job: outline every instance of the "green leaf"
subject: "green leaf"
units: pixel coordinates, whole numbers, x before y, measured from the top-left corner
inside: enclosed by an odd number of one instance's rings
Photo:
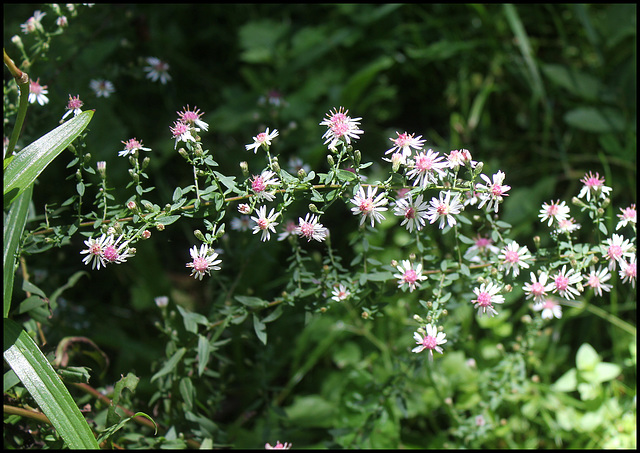
[[[580,347],[576,355],[576,363],[577,369],[583,372],[593,370],[596,366],[601,360],[596,350],[592,346],[587,343],[583,343]]]
[[[88,125],[94,113],[93,109],[82,113],[53,130],[29,145],[16,155],[7,168],[4,174],[4,204],[11,203],[34,182],[41,172],[64,150],[69,146]]]
[[[268,306],[268,302],[262,299],[256,297],[248,296],[241,296],[239,295],[235,297],[236,300],[244,305],[251,307],[264,307]]]
[[[254,313],[253,315],[253,324],[255,332],[259,340],[265,345],[266,345],[267,341],[267,335],[265,331],[266,329],[266,325],[262,322],[259,319]]]
[[[569,125],[578,129],[584,130],[589,132],[598,133],[618,132],[625,130],[625,121],[620,111],[613,108],[579,107],[565,113],[563,119]]]
[[[13,370],[70,449],[99,449],[98,444],[90,428],[64,384],[33,340],[14,320],[4,319],[4,359]]]
[[[150,382],[152,382],[158,378],[163,376],[173,371],[173,370],[181,360],[186,352],[186,348],[184,347],[177,350],[173,355],[164,365],[161,370],[160,370],[152,377]]]
[[[8,215],[5,220],[4,230],[3,269],[4,300],[3,305],[3,318],[7,318],[8,314],[10,310],[18,248],[24,228],[33,191],[33,184],[26,191],[21,194],[11,206]]]

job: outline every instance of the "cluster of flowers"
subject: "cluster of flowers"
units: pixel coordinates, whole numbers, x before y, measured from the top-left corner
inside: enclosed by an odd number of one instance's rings
[[[499,171],[491,177],[481,173],[483,164],[473,160],[468,149],[454,150],[443,156],[431,149],[424,150],[424,140],[414,134],[396,132],[397,138],[390,138],[393,145],[385,154],[384,160],[391,163],[393,172],[401,172],[409,188],[399,190],[395,199],[390,198],[388,184],[364,185],[358,182],[350,200],[352,213],[360,218],[360,225],[367,223],[372,227],[383,221],[390,205],[409,233],[421,231],[428,222],[443,230],[457,226],[456,217],[470,205],[495,214],[511,187],[504,184],[505,172]],[[562,317],[560,302],[549,294],[572,301],[589,286],[599,296],[611,290],[611,272],[618,268],[621,281],[635,286],[636,272],[635,244],[620,234],[614,234],[602,243],[597,250],[608,263],[607,267],[591,265],[583,274],[572,264],[540,269],[537,273],[530,272],[530,281],[522,285],[527,300],[532,300],[534,310],[541,311],[543,318]],[[522,269],[528,269],[536,261],[527,247],[512,241],[498,249],[488,237],[477,236],[474,244],[463,255],[469,261],[491,264],[501,272],[498,279],[484,279],[473,291],[476,298],[470,301],[480,315],[494,316],[498,314],[495,306],[504,303],[507,285],[500,280],[510,274],[515,279]],[[282,213],[273,208],[268,209],[282,183],[272,166],[247,179],[247,197],[252,203],[241,203],[237,208],[242,217],[231,222],[237,229],[246,230],[253,221],[253,234],[260,234],[261,241],[269,241]],[[361,118],[351,118],[343,107],[330,111],[320,125],[328,127],[322,138],[330,152],[335,153],[340,144],[346,149],[364,133],[359,127]],[[84,241],[87,245],[85,263],[98,268],[108,262],[120,263],[133,254],[126,241],[114,240],[113,235],[103,235],[100,239]],[[181,142],[192,148],[198,145],[197,132],[208,129],[208,124],[201,120],[202,112],[186,106],[170,129],[176,148]],[[539,216],[541,222],[554,227],[553,234],[570,234],[581,227],[572,219],[568,205],[558,200],[542,204]],[[309,241],[323,242],[330,232],[320,221],[320,214],[309,212],[296,223],[288,221],[278,240],[294,235]],[[200,280],[212,271],[221,269],[219,256],[210,243],[190,248],[191,261],[185,266],[192,269],[191,276]],[[394,275],[399,289],[414,292],[426,278],[421,262],[402,260],[391,264],[399,271]],[[412,352],[428,351],[431,360],[434,351],[442,353],[442,346],[447,340],[442,328],[431,322],[420,328],[414,335],[417,345]],[[584,185],[576,200],[603,202],[611,190],[597,174],[588,173],[581,181]],[[270,159],[269,149],[279,132],[268,128],[255,136],[252,143],[245,145],[247,151],[265,150]],[[631,225],[635,232],[636,216],[635,204],[621,210],[616,230]],[[332,290],[332,300],[343,301],[352,295],[348,284],[337,283]],[[140,150],[149,151],[136,139],[130,139],[118,155],[127,156]],[[461,167],[466,167],[472,177],[480,177],[481,183],[467,183],[456,178]],[[423,198],[426,189],[437,189],[440,193],[428,202]]]

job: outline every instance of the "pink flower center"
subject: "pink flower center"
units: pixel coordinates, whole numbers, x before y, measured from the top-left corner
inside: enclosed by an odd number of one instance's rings
[[[406,209],[404,216],[407,219],[414,219],[415,217],[415,209],[412,207],[410,207]]]
[[[403,276],[403,280],[407,283],[411,284],[415,284],[417,280],[418,277],[416,273],[413,269],[406,270]]]
[[[485,292],[480,292],[477,297],[477,298],[476,302],[482,307],[486,307],[491,306],[491,296],[489,293]]]
[[[77,97],[70,98],[67,109],[71,110],[75,110],[80,108],[83,106],[83,102],[79,99],[79,96],[75,96]]]
[[[600,285],[600,281],[598,277],[594,274],[591,274],[588,279],[587,285],[593,288],[594,287],[599,287]]]
[[[349,127],[348,123],[344,122],[338,122],[331,125],[331,129],[333,132],[335,136],[340,137],[344,136],[349,131]]]
[[[359,208],[362,213],[367,214],[369,213],[374,209],[373,202],[370,198],[366,198],[368,199],[363,200],[360,205]]]
[[[119,255],[115,247],[110,245],[106,247],[103,254],[104,258],[110,262],[114,262],[118,259]]]
[[[257,193],[264,191],[266,189],[266,185],[263,178],[260,176],[256,176],[252,182],[252,190]]]
[[[425,348],[430,349],[435,349],[437,346],[437,342],[436,338],[432,336],[426,335],[427,336],[423,336],[422,344]]]
[[[589,187],[590,189],[594,189],[599,187],[603,185],[604,181],[599,179],[599,175],[597,172],[595,176],[591,174],[587,177],[587,176],[581,180],[585,186]]]
[[[30,85],[30,92],[31,92],[35,94],[41,94],[44,87],[45,89],[46,87],[47,86],[42,86],[36,81],[37,82],[32,81]]]
[[[512,263],[517,263],[519,260],[519,256],[517,252],[515,251],[507,250],[505,253],[505,262]]]
[[[403,134],[399,134],[398,138],[394,141],[397,147],[402,147],[409,146],[411,142],[411,136],[405,133],[401,133]]]
[[[267,140],[267,136],[266,133],[262,132],[263,133],[259,133],[256,137],[256,140],[261,143],[263,143]]]
[[[607,255],[608,253],[609,258],[618,260],[622,256],[623,252],[621,247],[617,245],[613,245],[608,248]]]
[[[486,238],[478,238],[475,243],[475,244],[478,248],[483,249],[491,244],[492,242],[490,239]]]
[[[547,208],[547,214],[550,216],[556,216],[559,212],[559,206],[555,204],[553,204]]]
[[[209,268],[209,264],[206,258],[198,256],[193,261],[193,268],[197,271],[201,272]]]
[[[102,249],[100,245],[98,244],[92,244],[90,247],[90,253],[93,255],[101,255],[102,253]]]
[[[267,229],[269,225],[269,221],[268,220],[263,218],[264,219],[259,219],[257,222],[258,226],[261,230],[265,230]]]
[[[449,214],[449,205],[445,204],[447,203],[441,203],[436,209],[437,213],[441,216],[444,216]]]
[[[417,169],[423,172],[425,172],[431,170],[433,165],[433,159],[428,157],[425,155],[420,155],[416,157],[416,162],[415,164]]]
[[[188,126],[187,124],[180,121],[176,121],[174,124],[174,127],[171,128],[171,132],[173,133],[173,137],[179,137],[186,133],[188,130]]]
[[[562,275],[557,275],[554,280],[556,288],[560,291],[565,291],[568,287],[569,279],[566,277]]]
[[[492,191],[493,196],[501,196],[503,193],[503,189],[502,185],[498,184],[493,184],[491,188],[491,193]]]
[[[545,293],[545,289],[543,285],[539,282],[537,282],[532,284],[532,293],[536,296],[541,296]]]
[[[134,150],[139,149],[142,145],[137,139],[133,138],[125,142],[123,142],[125,145],[125,149],[129,150],[130,151]]]
[[[300,228],[302,235],[306,237],[310,237],[313,235],[314,231],[314,226],[310,223],[303,223]]]

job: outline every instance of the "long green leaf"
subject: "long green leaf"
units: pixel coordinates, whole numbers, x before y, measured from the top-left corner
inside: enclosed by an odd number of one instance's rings
[[[4,294],[3,305],[3,318],[7,318],[10,308],[15,272],[16,254],[25,225],[29,206],[31,200],[33,189],[33,184],[17,198],[17,199],[10,209],[4,225],[3,271]]]
[[[87,126],[92,118],[94,111],[88,110],[76,116],[29,145],[16,155],[6,169],[4,176],[4,204],[10,203],[21,193],[34,182],[40,173],[65,149],[70,145]]]
[[[4,319],[4,359],[13,370],[70,449],[99,449],[98,444],[92,432],[73,399],[57,374],[41,351],[30,336],[14,320]]]

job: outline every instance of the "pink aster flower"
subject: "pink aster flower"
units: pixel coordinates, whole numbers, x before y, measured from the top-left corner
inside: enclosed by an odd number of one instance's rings
[[[534,303],[542,302],[546,298],[547,292],[553,291],[554,285],[552,282],[547,283],[549,275],[545,272],[541,272],[537,278],[535,273],[530,272],[531,282],[523,284],[523,289],[526,295],[526,299],[533,299]]]
[[[460,150],[452,150],[447,156],[447,161],[449,168],[456,169],[467,164],[472,168],[476,167],[477,162],[472,160],[471,153],[466,149],[462,149]]]
[[[552,200],[550,204],[543,203],[542,208],[538,216],[540,217],[542,223],[548,220],[548,226],[551,226],[554,220],[558,222],[562,221],[567,219],[569,215],[570,209],[564,201],[558,200],[554,202]]]
[[[266,206],[262,205],[256,212],[257,216],[252,216],[251,218],[257,224],[253,228],[253,234],[261,233],[261,241],[265,242],[270,239],[270,232],[276,233],[275,226],[279,224],[275,221],[279,214],[278,212],[274,213],[274,208],[271,209],[269,215],[266,214]]]
[[[426,140],[420,140],[422,136],[414,137],[415,133],[410,135],[406,132],[400,134],[396,131],[398,138],[394,139],[393,138],[389,138],[392,142],[395,145],[384,153],[386,154],[392,154],[396,152],[401,152],[403,157],[406,158],[410,157],[412,148],[417,150],[421,149],[425,141]]]
[[[112,239],[112,236],[107,236],[106,234],[102,234],[99,238],[96,239],[92,237],[84,241],[87,248],[79,253],[88,255],[82,260],[85,265],[91,265],[93,269],[100,269],[101,266],[106,266],[106,262],[103,255],[105,249]]]
[[[72,113],[76,116],[82,112],[81,107],[83,106],[83,102],[80,100],[79,95],[72,97],[69,94],[69,100],[66,108],[67,112],[63,115],[62,120],[63,120]]]
[[[631,204],[628,208],[620,208],[621,214],[617,214],[617,216],[620,220],[616,227],[616,231],[624,227],[631,223],[635,229],[637,217],[636,206],[635,204]]]
[[[557,228],[553,231],[557,234],[565,233],[569,234],[581,228],[581,225],[577,223],[574,218],[566,218],[568,219],[559,220]]]
[[[478,207],[480,210],[486,203],[486,208],[489,212],[493,209],[497,214],[498,210],[498,205],[503,201],[503,197],[508,196],[506,193],[512,187],[503,184],[505,173],[499,170],[497,173],[493,175],[492,180],[487,176],[481,173],[480,177],[484,180],[486,184],[477,183],[476,188],[478,191],[477,195],[480,200]]]
[[[516,241],[513,241],[503,248],[501,254],[497,257],[501,260],[500,267],[502,269],[506,269],[506,272],[512,271],[512,275],[515,277],[519,275],[519,268],[529,268],[529,264],[525,260],[531,260],[532,256],[530,255],[527,247],[525,246],[520,247]]]
[[[359,127],[359,123],[360,117],[356,118],[352,118],[348,115],[348,111],[341,107],[337,110],[335,109],[327,114],[325,119],[319,124],[328,128],[322,138],[325,139],[324,145],[328,145],[328,150],[335,150],[337,145],[341,142],[347,145],[351,144],[351,139],[358,140],[360,135],[364,133]]]
[[[340,284],[334,287],[332,291],[332,296],[334,296],[330,299],[337,301],[338,302],[344,300],[346,300],[351,294],[350,292],[344,284],[340,283]]]
[[[582,188],[578,195],[578,198],[586,197],[586,201],[590,201],[593,195],[594,200],[598,198],[604,198],[608,195],[612,188],[604,185],[605,179],[600,177],[597,171],[594,176],[590,171],[580,180],[583,184]]]
[[[424,329],[419,328],[417,332],[414,332],[414,339],[418,345],[412,349],[412,352],[419,353],[425,350],[428,350],[429,360],[433,362],[433,350],[443,355],[443,349],[439,346],[447,343],[445,332],[439,332],[437,327],[432,324],[427,324]]]
[[[39,78],[35,81],[31,80],[30,85],[28,100],[31,104],[36,102],[42,106],[49,102],[49,98],[45,95],[49,93],[46,85],[40,85]]]
[[[457,192],[451,200],[451,191],[441,191],[439,194],[439,198],[432,198],[430,202],[430,206],[427,211],[427,214],[430,224],[435,223],[439,218],[439,229],[443,229],[446,221],[449,227],[453,227],[457,222],[454,216],[462,212],[463,206],[460,202],[460,194]]]
[[[161,84],[165,84],[172,79],[170,75],[169,75],[168,71],[170,67],[169,64],[155,57],[147,57],[146,61],[148,65],[142,69],[147,73],[146,78],[150,79],[154,82],[160,80]]]
[[[586,277],[586,281],[585,285],[593,288],[595,294],[602,297],[602,291],[610,292],[612,286],[608,284],[604,283],[610,279],[611,275],[608,268],[604,268],[600,266],[597,271],[591,265],[589,274]]]
[[[566,299],[575,299],[575,296],[580,294],[581,290],[573,287],[572,285],[578,285],[582,280],[582,276],[572,268],[567,271],[566,269],[566,265],[563,265],[562,269],[552,276],[554,286],[553,291],[555,293],[557,292],[560,296]]]
[[[630,258],[629,262],[624,261],[621,265],[621,268],[619,272],[619,275],[623,283],[631,283],[633,288],[635,288],[635,284],[637,272],[636,256],[635,255]]]
[[[118,239],[114,241],[112,235],[110,241],[104,248],[102,255],[106,263],[113,263],[120,264],[127,261],[126,259],[135,255],[136,249],[129,247],[129,241],[125,241],[120,243],[124,236],[122,234]]]
[[[97,97],[108,97],[116,91],[112,82],[108,80],[98,79],[92,79],[89,83],[90,88],[93,90]]]
[[[268,443],[265,444],[265,449],[290,449],[292,445],[291,443],[286,442],[283,444],[278,440],[275,446],[272,446]]]
[[[202,244],[199,250],[198,250],[197,246],[193,246],[190,250],[192,261],[185,265],[193,269],[190,275],[201,280],[205,274],[210,275],[212,270],[221,270],[218,265],[222,261],[218,259],[218,254],[212,249],[210,249],[208,244]]]
[[[280,134],[276,128],[271,132],[269,132],[269,128],[266,128],[265,132],[260,132],[257,136],[253,137],[254,143],[245,145],[246,150],[254,150],[254,155],[261,146],[268,150],[271,144],[271,140],[272,140]]]
[[[504,297],[498,294],[502,288],[490,281],[488,284],[482,283],[480,287],[476,287],[473,291],[476,295],[476,299],[471,301],[478,310],[478,315],[487,314],[490,318],[499,313],[494,309],[493,304],[500,304],[504,303]]]
[[[533,307],[534,311],[542,311],[541,316],[544,319],[551,319],[554,317],[558,319],[562,318],[562,308],[560,304],[552,298],[545,298],[537,303],[535,303]]]
[[[608,266],[610,270],[616,270],[616,263],[622,264],[626,258],[630,258],[635,255],[632,251],[633,245],[621,235],[613,234],[611,238],[607,239],[605,242],[606,247],[603,246],[605,252],[604,259],[608,260],[609,264]]]
[[[187,107],[183,107],[183,111],[177,113],[179,117],[179,121],[196,128],[196,131],[202,130],[207,131],[209,126],[208,124],[200,119],[204,112],[200,112],[200,111],[196,106],[192,111],[187,104]]]
[[[388,203],[384,193],[382,193],[376,196],[377,188],[369,185],[366,197],[363,187],[361,185],[354,198],[349,201],[356,206],[351,209],[354,215],[362,214],[360,225],[363,225],[368,217],[371,221],[371,225],[373,228],[375,221],[380,222],[385,219],[384,215],[380,211],[386,211],[388,207],[384,206]]]
[[[464,258],[470,261],[477,262],[481,262],[483,258],[487,258],[491,254],[497,254],[501,251],[499,248],[493,245],[493,240],[490,238],[481,236],[478,234],[474,239],[474,243],[465,253]]]
[[[409,180],[415,179],[413,183],[414,186],[419,186],[426,189],[430,183],[436,184],[439,178],[444,177],[447,166],[447,162],[443,161],[444,157],[438,155],[439,153],[429,148],[426,153],[424,151],[416,155],[415,157],[408,165],[410,169],[406,175]]]
[[[173,127],[170,127],[170,131],[172,134],[172,136],[175,140],[174,149],[177,148],[177,144],[180,142],[188,143],[186,142],[195,142],[196,140],[191,133],[192,127],[186,123],[179,120],[175,121]]]
[[[242,214],[247,214],[247,215],[251,213],[251,208],[248,204],[244,203],[238,205],[238,212]]]
[[[309,243],[313,239],[320,242],[324,241],[329,231],[320,223],[318,223],[318,216],[307,213],[307,214],[304,220],[300,217],[299,220],[299,224],[295,230],[295,234],[307,238]]]
[[[422,266],[419,262],[414,268],[409,260],[404,260],[396,266],[400,273],[392,276],[398,279],[398,288],[405,290],[408,288],[410,292],[419,287],[419,282],[427,279],[427,277],[422,274]]]
[[[28,19],[24,24],[21,24],[21,28],[23,33],[27,34],[35,32],[37,30],[43,31],[43,26],[42,28],[41,22],[42,18],[47,14],[40,11],[41,10],[36,10],[33,16]]]
[[[255,195],[257,200],[261,200],[264,199],[272,202],[275,197],[274,192],[268,192],[269,188],[277,187],[280,183],[274,172],[269,170],[265,170],[259,175],[254,175],[251,181],[251,188]]]
[[[397,199],[394,208],[394,214],[404,218],[400,226],[406,225],[407,230],[411,233],[415,227],[418,232],[425,226],[425,220],[428,216],[427,212],[428,208],[428,204],[424,202],[422,194],[420,194],[416,197],[415,204],[410,193],[406,197]]]
[[[122,142],[125,146],[124,150],[118,152],[118,156],[125,157],[129,155],[135,155],[139,151],[151,151],[151,149],[143,146],[142,141],[140,141],[135,138],[130,139]]]

